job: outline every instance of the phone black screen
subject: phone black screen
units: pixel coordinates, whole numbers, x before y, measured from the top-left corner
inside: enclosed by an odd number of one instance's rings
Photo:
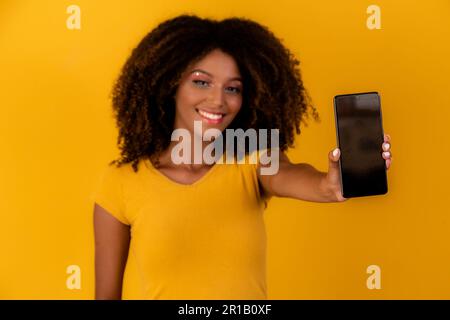
[[[383,194],[387,193],[387,180],[385,159],[382,156],[382,144],[384,140],[384,135],[382,125],[381,107],[380,98],[377,92],[370,92],[366,93],[359,93],[334,96],[334,105],[336,125],[337,143],[341,151],[339,163],[341,175],[341,182],[342,194],[345,198],[358,197]]]

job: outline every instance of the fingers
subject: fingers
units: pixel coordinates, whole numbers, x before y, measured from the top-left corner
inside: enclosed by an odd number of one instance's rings
[[[392,161],[392,156],[390,152],[384,152],[383,151],[382,156],[385,160],[386,162],[386,169],[389,169],[390,166]]]
[[[384,151],[389,151],[391,144],[391,139],[390,135],[386,134],[384,134],[384,141],[382,147]]]
[[[386,169],[388,170],[390,167],[391,163],[391,159],[387,159],[389,160],[386,160]]]
[[[386,169],[390,169],[389,168],[391,165],[392,160],[391,143],[391,138],[389,134],[384,134],[384,141],[382,145],[383,153],[382,151],[382,156],[386,161]]]

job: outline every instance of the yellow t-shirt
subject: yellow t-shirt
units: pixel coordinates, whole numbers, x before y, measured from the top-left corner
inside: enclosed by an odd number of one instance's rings
[[[246,155],[246,163],[222,164],[215,164],[201,179],[190,185],[185,185],[175,182],[156,169],[147,158],[139,162],[137,174],[133,170],[131,163],[118,167],[106,165],[90,198],[104,208],[120,221],[131,226],[131,239],[128,258],[123,281],[122,299],[267,299],[266,278],[266,235],[263,215],[268,199],[261,197],[255,164],[250,164]]]

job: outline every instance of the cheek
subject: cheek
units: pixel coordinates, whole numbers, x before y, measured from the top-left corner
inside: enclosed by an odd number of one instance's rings
[[[175,99],[177,107],[180,111],[187,109],[197,104],[201,101],[202,97],[194,90],[186,90],[186,88],[181,88],[178,92]]]
[[[232,97],[228,99],[227,103],[230,111],[233,113],[238,113],[241,107],[242,103],[242,96],[235,96],[237,97]]]

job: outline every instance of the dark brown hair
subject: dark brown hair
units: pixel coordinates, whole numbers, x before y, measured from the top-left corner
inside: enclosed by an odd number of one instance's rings
[[[132,162],[133,169],[137,172],[137,164],[141,158],[148,157],[154,163],[158,164],[158,157],[169,145],[173,128],[175,113],[175,104],[174,97],[181,75],[190,64],[201,59],[214,49],[219,49],[233,57],[243,78],[243,97],[241,109],[228,128],[235,129],[279,129],[279,145],[281,152],[294,145],[295,134],[300,134],[300,123],[305,121],[310,110],[316,122],[321,120],[304,87],[298,67],[300,63],[295,57],[267,27],[248,19],[233,17],[219,21],[190,15],[181,15],[161,23],[143,38],[130,55],[114,85],[112,97],[114,115],[119,132],[117,141],[121,154],[120,158],[111,162],[119,165]]]

